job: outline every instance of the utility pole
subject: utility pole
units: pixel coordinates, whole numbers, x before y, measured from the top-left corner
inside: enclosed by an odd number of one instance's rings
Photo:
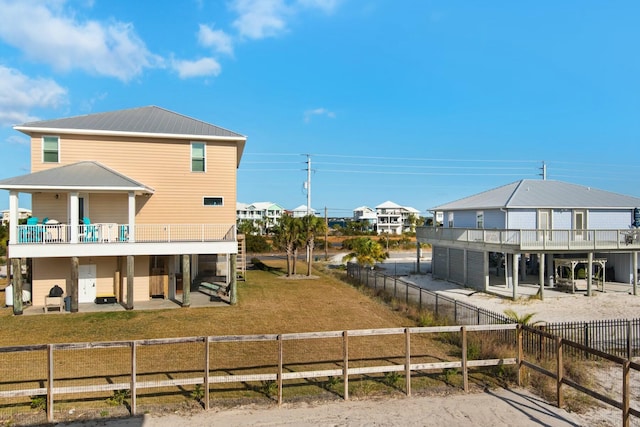
[[[541,171],[542,171],[541,175],[543,180],[546,180],[547,178],[547,171],[545,161],[543,161],[542,164]]]
[[[307,179],[306,183],[307,195],[307,215],[311,215],[311,158],[310,154],[307,154]]]

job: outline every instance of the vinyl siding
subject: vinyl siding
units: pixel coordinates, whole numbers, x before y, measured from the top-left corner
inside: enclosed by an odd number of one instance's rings
[[[572,215],[573,217],[572,211],[567,210],[563,211],[554,210],[552,213],[552,229],[557,230],[565,230],[572,229]]]
[[[505,225],[505,213],[499,210],[485,210],[484,213],[484,229],[502,229],[506,228]]]
[[[34,279],[32,285],[33,305],[44,305],[44,296],[48,295],[50,289],[57,284],[65,291],[64,297],[69,295],[71,276],[71,258],[37,258],[32,260],[33,275]],[[116,294],[115,273],[117,269],[117,257],[99,257],[95,258],[79,258],[79,265],[96,264],[96,295],[105,294]],[[143,301],[149,299],[149,256],[136,256],[134,263],[135,276],[134,283],[134,301]],[[126,295],[126,258],[123,262],[122,283]]]
[[[597,211],[589,211],[587,215],[588,223],[588,228],[593,229],[625,229],[631,226],[633,219],[633,214],[631,210],[622,211],[604,210],[599,210]]]
[[[537,214],[536,210],[530,209],[532,210],[517,210],[509,211],[508,216],[508,225],[504,228],[513,229],[537,229]]]
[[[153,188],[156,192],[150,197],[138,196],[136,222],[148,224],[169,223],[206,223],[235,224],[236,193],[237,189],[236,175],[237,155],[236,143],[231,142],[206,142],[206,172],[191,172],[191,140],[180,140],[141,138],[88,137],[69,135],[60,135],[60,163],[43,163],[41,157],[42,136],[37,134],[32,137],[31,161],[33,172],[87,160],[97,161],[114,170]],[[111,215],[126,215],[126,197],[123,211],[119,201],[114,205],[109,205],[107,199],[98,200],[98,205],[92,204],[96,194],[91,194],[90,213],[93,221],[116,222]],[[203,196],[216,196],[224,198],[224,206],[203,206]],[[110,209],[100,212],[95,208]]]

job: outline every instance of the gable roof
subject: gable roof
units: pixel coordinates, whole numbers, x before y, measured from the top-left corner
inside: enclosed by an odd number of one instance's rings
[[[461,199],[435,207],[431,210],[438,211],[474,209],[523,208],[601,208],[619,208],[628,209],[640,206],[640,198],[618,194],[585,186],[552,180],[538,180],[524,179]]]
[[[375,208],[377,209],[388,208],[402,208],[402,206],[390,201],[386,201],[381,204],[376,206]]]
[[[11,190],[67,191],[133,191],[137,193],[154,193],[153,189],[95,161],[83,161],[16,177],[0,180],[0,189]]]
[[[237,133],[157,106],[148,106],[136,108],[57,119],[31,122],[15,126],[14,129],[29,135],[33,133],[73,134],[136,137],[156,137],[191,140],[207,140],[236,142],[238,146],[238,164],[240,160],[247,137]]]

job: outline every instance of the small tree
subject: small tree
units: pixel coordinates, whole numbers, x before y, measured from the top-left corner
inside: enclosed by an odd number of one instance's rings
[[[307,215],[301,219],[301,236],[308,250],[307,271],[307,276],[311,275],[312,262],[313,256],[314,240],[316,236],[325,232],[326,226],[324,219],[318,217],[313,215]]]
[[[360,266],[364,266],[368,265],[373,267],[376,262],[380,262],[387,258],[387,254],[382,246],[378,243],[367,237],[360,237],[353,240],[352,245],[353,251],[343,257],[343,261],[347,262],[354,258]]]
[[[287,276],[291,276],[292,274],[296,274],[296,261],[298,248],[303,244],[301,236],[302,222],[299,218],[295,218],[289,215],[282,215],[279,220],[278,224],[273,228],[274,234],[274,243],[280,248],[285,250],[287,258]]]

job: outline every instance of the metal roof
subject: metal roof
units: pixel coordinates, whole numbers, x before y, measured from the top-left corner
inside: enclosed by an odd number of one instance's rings
[[[0,180],[0,189],[11,190],[18,190],[63,191],[134,191],[140,193],[154,193],[153,189],[143,184],[105,166],[95,161],[83,161],[16,177]]]
[[[210,140],[235,142],[237,146],[237,162],[239,166],[247,137],[240,134],[157,106],[143,107],[57,119],[31,122],[15,126],[14,129],[29,135],[33,133],[41,133],[91,135],[135,137],[154,137],[191,140]]]
[[[537,180],[525,179],[432,208],[431,210],[439,211],[508,208],[516,209],[521,208],[590,208],[595,209],[618,208],[634,208],[640,206],[640,198],[618,194],[585,186],[552,180]]]
[[[200,136],[227,137],[238,139],[245,139],[244,136],[235,132],[155,106],[148,106],[136,108],[50,120],[31,122],[16,126],[14,128],[21,131],[25,130],[36,131],[40,129],[83,130],[134,133],[187,135]]]

